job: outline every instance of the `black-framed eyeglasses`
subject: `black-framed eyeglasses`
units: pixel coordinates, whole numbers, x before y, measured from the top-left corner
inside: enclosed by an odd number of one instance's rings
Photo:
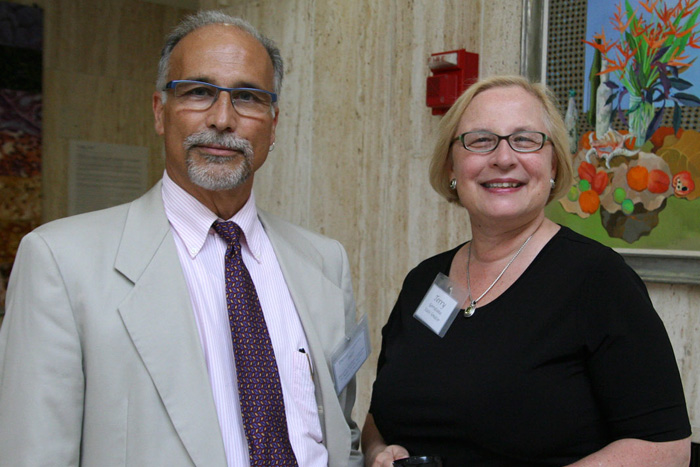
[[[263,117],[269,112],[273,112],[273,104],[278,100],[275,93],[255,88],[228,88],[215,85],[210,83],[192,80],[174,80],[167,83],[164,90],[171,90],[179,105],[186,109],[199,111],[208,110],[217,100],[221,91],[229,92],[233,106],[240,115],[250,117]]]
[[[465,149],[471,152],[478,153],[489,153],[496,149],[502,140],[506,140],[508,144],[514,151],[522,153],[527,153],[539,151],[544,145],[548,141],[548,137],[544,133],[535,131],[520,131],[507,135],[503,136],[487,131],[474,131],[463,133],[450,142],[460,141]]]

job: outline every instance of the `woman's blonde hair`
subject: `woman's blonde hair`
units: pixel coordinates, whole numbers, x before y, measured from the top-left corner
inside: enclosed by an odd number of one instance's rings
[[[568,133],[556,103],[556,99],[551,91],[545,86],[539,83],[533,83],[522,76],[494,76],[482,80],[469,87],[467,91],[459,97],[455,103],[445,115],[439,125],[437,140],[432,154],[429,173],[431,185],[436,192],[451,202],[459,202],[456,190],[449,189],[449,174],[452,167],[451,158],[451,152],[452,140],[457,137],[456,132],[463,114],[475,96],[489,89],[516,86],[522,88],[539,100],[542,105],[545,130],[553,146],[553,154],[556,160],[555,188],[551,192],[547,202],[562,197],[568,190],[573,180],[572,169],[572,158],[569,151]]]

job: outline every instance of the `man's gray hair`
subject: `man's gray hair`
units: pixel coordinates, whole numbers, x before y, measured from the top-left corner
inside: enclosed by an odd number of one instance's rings
[[[220,11],[210,10],[202,10],[195,14],[187,17],[178,24],[167,37],[159,61],[156,87],[158,91],[163,91],[167,82],[172,51],[182,38],[195,30],[205,26],[217,24],[230,24],[250,34],[265,47],[272,62],[274,71],[274,91],[279,97],[283,76],[283,61],[279,50],[272,40],[258,32],[250,23],[243,19],[226,14]]]

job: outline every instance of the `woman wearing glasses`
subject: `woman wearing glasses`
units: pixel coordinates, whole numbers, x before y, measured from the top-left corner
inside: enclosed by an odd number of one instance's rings
[[[370,410],[362,437],[367,466],[391,466],[393,461],[411,455],[441,456],[445,466],[606,465],[689,465],[690,428],[681,383],[670,342],[641,280],[614,251],[546,219],[544,205],[566,192],[572,180],[566,130],[549,91],[520,77],[494,77],[475,84],[460,98],[442,120],[430,170],[431,185],[441,196],[466,208],[471,224],[471,241],[426,260],[409,273],[385,328]],[[425,307],[424,297],[444,304],[453,290],[462,288],[468,298],[441,338],[436,329],[413,316]],[[452,282],[436,293],[432,285],[440,272]]]

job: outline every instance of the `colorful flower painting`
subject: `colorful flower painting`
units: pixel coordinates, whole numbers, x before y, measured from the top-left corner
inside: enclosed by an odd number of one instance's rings
[[[605,24],[589,24],[590,36],[582,39],[592,56],[588,61],[588,83],[583,114],[587,114],[590,131],[583,132],[573,155],[575,180],[567,196],[548,212],[550,218],[570,226],[613,247],[700,251],[700,162],[700,129],[697,118],[686,118],[687,110],[700,107],[700,64],[695,63],[700,53],[699,0],[659,1],[623,1],[609,3],[614,7]]]

